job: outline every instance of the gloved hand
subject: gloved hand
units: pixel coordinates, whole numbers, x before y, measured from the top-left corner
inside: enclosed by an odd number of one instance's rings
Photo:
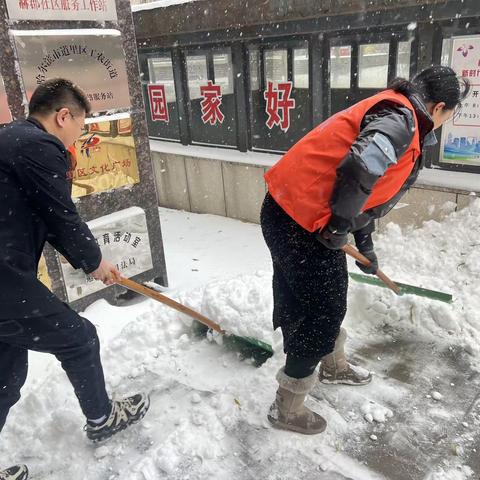
[[[328,225],[320,231],[317,235],[317,240],[321,242],[326,248],[333,250],[339,250],[348,243],[348,233],[339,233],[333,229],[332,231],[332,226]]]
[[[355,243],[359,252],[372,262],[371,266],[367,267],[357,261],[356,260],[356,264],[361,271],[367,274],[376,274],[378,267],[378,260],[376,255],[374,251],[374,245],[372,235],[374,228],[374,224],[373,222],[358,231],[354,232]]]
[[[359,252],[366,257],[371,263],[372,264],[368,267],[362,264],[357,261],[355,262],[358,267],[363,272],[367,274],[370,274],[375,275],[377,271],[379,266],[378,263],[378,259],[373,249],[372,250],[362,251]]]

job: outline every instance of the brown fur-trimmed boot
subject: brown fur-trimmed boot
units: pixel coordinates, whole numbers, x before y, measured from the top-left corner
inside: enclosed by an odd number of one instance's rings
[[[360,385],[365,385],[371,382],[372,378],[372,373],[361,367],[356,366],[349,363],[346,358],[344,348],[347,337],[347,331],[342,327],[335,343],[335,350],[330,354],[322,358],[318,377],[320,382],[326,384],[344,384],[357,386]]]
[[[276,400],[271,406],[268,415],[268,419],[274,427],[282,429],[289,430],[304,434],[317,434],[324,431],[327,424],[325,419],[305,406],[304,402],[307,395],[313,387],[316,381],[316,374],[314,373],[308,377],[299,379],[294,378],[287,376],[282,368],[278,373],[276,377],[279,385],[276,395]]]

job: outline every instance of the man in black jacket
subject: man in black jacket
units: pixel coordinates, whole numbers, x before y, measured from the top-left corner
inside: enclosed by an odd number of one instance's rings
[[[95,327],[63,303],[37,279],[37,267],[46,240],[63,255],[74,268],[82,268],[84,272],[110,286],[121,274],[111,263],[105,260],[89,228],[81,219],[71,198],[70,167],[66,149],[73,144],[83,131],[85,118],[91,108],[83,92],[67,80],[53,79],[39,86],[33,94],[29,106],[29,118],[11,123],[0,131],[0,283],[0,431],[4,426],[9,410],[20,399],[20,390],[26,379],[28,363],[28,349],[54,354],[61,363],[73,387],[87,421],[86,428],[87,437],[94,441],[105,439],[141,419],[149,407],[148,395],[138,394],[121,401],[112,401],[107,394],[99,350],[99,342]],[[28,477],[26,466],[16,466],[0,472],[0,480],[23,480]]]

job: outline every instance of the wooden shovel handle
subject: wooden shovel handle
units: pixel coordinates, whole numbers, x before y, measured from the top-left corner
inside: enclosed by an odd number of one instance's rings
[[[225,332],[219,325],[208,318],[184,305],[179,303],[160,293],[130,279],[122,278],[116,282],[116,283],[145,296],[149,297],[162,303],[199,321],[199,322],[220,333],[225,335]]]
[[[363,255],[351,245],[347,243],[342,249],[344,252],[352,257],[360,263],[368,267],[371,266],[371,261]],[[386,275],[379,269],[376,271],[376,276],[381,280],[393,291],[398,295],[402,294],[401,293],[400,288]]]

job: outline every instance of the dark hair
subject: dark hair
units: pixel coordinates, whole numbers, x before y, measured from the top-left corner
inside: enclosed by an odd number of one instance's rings
[[[29,114],[33,114],[46,115],[59,110],[65,107],[70,108],[75,111],[83,111],[89,115],[91,108],[90,103],[82,90],[72,82],[66,79],[56,78],[47,80],[36,88],[29,102]]]
[[[432,66],[423,70],[414,77],[411,82],[402,78],[396,78],[389,84],[389,88],[407,96],[418,93],[425,103],[435,103],[445,102],[445,109],[451,110],[461,106],[461,102],[466,98],[470,90],[470,82],[461,76],[460,79],[452,68],[444,66]]]

